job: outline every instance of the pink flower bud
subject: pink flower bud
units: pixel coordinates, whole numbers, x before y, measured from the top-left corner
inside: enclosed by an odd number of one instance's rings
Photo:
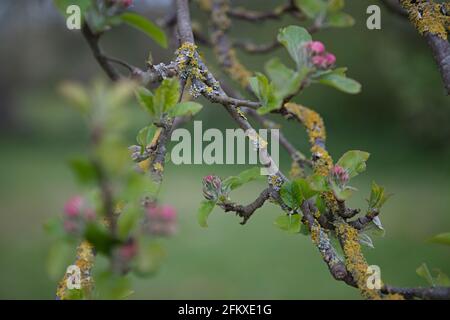
[[[325,68],[327,64],[327,61],[325,57],[323,56],[313,56],[311,62],[312,60],[313,65],[317,67],[318,68]]]
[[[137,255],[138,247],[135,241],[132,240],[127,243],[123,245],[119,248],[119,256],[125,260],[130,260]]]
[[[166,219],[167,220],[175,220],[177,214],[175,208],[169,205],[165,205],[161,207],[161,211],[162,217]]]
[[[320,54],[324,53],[325,49],[325,47],[323,43],[319,41],[310,41],[312,42],[308,42],[306,46],[312,52],[316,54]]]
[[[349,175],[346,169],[338,165],[335,165],[332,170],[331,172],[334,177],[339,183],[344,184],[349,181]]]
[[[81,212],[82,207],[84,202],[83,198],[80,196],[74,196],[67,201],[64,206],[64,210],[65,214],[69,217],[74,217],[78,216]]]
[[[121,2],[122,6],[127,7],[131,6],[133,4],[133,0],[122,0]]]
[[[327,53],[325,56],[326,64],[329,66],[331,66],[335,64],[336,60],[336,59],[335,55],[331,53]]]

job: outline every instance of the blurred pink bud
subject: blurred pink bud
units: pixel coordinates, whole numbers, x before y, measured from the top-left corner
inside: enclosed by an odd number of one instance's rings
[[[331,66],[335,64],[336,60],[336,59],[335,55],[331,53],[327,53],[325,56],[326,62],[328,66]]]
[[[133,0],[122,0],[121,2],[122,6],[127,7],[131,6],[133,4]]]
[[[169,205],[165,205],[161,207],[161,209],[162,217],[168,220],[175,220],[177,214],[175,208]]]
[[[85,219],[88,221],[94,221],[96,218],[96,214],[94,210],[90,208],[89,208],[85,210],[84,215]]]
[[[119,248],[119,256],[125,260],[129,260],[136,256],[138,249],[138,247],[135,241],[132,240],[127,243],[123,245]]]
[[[323,56],[314,56],[313,58],[312,56],[312,61],[313,65],[319,68],[325,68],[327,64],[327,61],[325,57]]]
[[[74,196],[67,201],[64,206],[64,210],[65,214],[69,217],[74,217],[78,216],[81,212],[82,207],[84,202],[82,197],[80,196]]]
[[[313,53],[318,54],[322,54],[325,50],[325,46],[322,42],[318,41],[310,41],[312,42],[308,42],[306,46],[307,46],[307,48],[311,50]]]
[[[69,233],[76,233],[78,229],[78,224],[76,222],[69,220],[65,220],[63,224],[64,230]]]
[[[339,165],[335,165],[332,170],[332,173],[337,180],[341,183],[345,183],[348,182],[349,178],[349,174],[348,174],[347,170],[340,166]]]

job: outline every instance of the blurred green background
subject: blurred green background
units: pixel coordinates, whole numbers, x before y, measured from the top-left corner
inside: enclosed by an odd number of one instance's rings
[[[313,36],[326,44],[328,50],[336,54],[339,66],[349,66],[349,75],[363,84],[363,92],[355,97],[325,87],[313,86],[294,100],[319,110],[327,125],[330,151],[335,158],[351,148],[372,152],[367,171],[354,181],[359,190],[349,203],[364,209],[371,181],[375,180],[394,194],[380,215],[386,230],[386,237],[374,239],[375,249],[365,249],[369,263],[380,265],[384,282],[401,286],[426,285],[414,272],[422,262],[450,274],[450,254],[449,248],[425,242],[434,234],[450,231],[450,102],[444,93],[438,72],[428,48],[408,22],[392,14],[377,1],[347,0],[347,11],[355,17],[356,23],[353,28],[327,30]],[[57,280],[47,276],[47,255],[51,242],[41,226],[47,219],[61,214],[64,202],[79,190],[66,164],[67,159],[86,150],[86,129],[77,112],[69,107],[56,92],[57,85],[64,80],[77,80],[87,84],[94,78],[104,77],[79,33],[68,31],[50,1],[3,1],[0,5],[0,63],[1,67],[0,90],[0,299],[53,299]],[[160,272],[151,279],[133,279],[134,299],[198,299],[305,299],[360,298],[357,291],[333,280],[309,237],[288,234],[277,229],[272,223],[281,212],[279,208],[270,204],[259,210],[246,226],[241,226],[238,219],[217,209],[212,213],[207,230],[200,228],[196,220],[196,211],[202,198],[201,177],[212,172],[224,177],[241,172],[246,166],[175,166],[168,163],[163,189],[163,202],[174,204],[179,214],[179,233],[166,241],[168,256]],[[156,62],[171,60],[170,50],[164,51],[143,35],[123,26],[105,36],[103,43],[108,52],[142,66],[150,50]],[[281,26],[294,23],[291,17],[282,20],[255,24],[240,22],[234,24],[232,35],[261,43],[272,40]],[[203,127],[235,128],[220,106],[206,104],[198,119],[203,121]],[[136,0],[136,9],[154,18],[162,17],[170,9],[166,0],[152,1]],[[380,4],[382,11],[382,30],[370,31],[365,28],[366,9],[369,4]],[[257,56],[239,55],[252,71],[261,71],[263,63],[274,54],[288,61],[285,53],[279,49],[272,54]],[[245,204],[263,189],[263,183],[255,182],[241,189],[232,199]],[[286,135],[303,151],[307,151],[305,135],[294,123],[285,123]],[[132,133],[146,123],[145,114],[135,105],[130,105],[130,144],[134,143]],[[231,1],[235,4],[262,10],[283,1]],[[205,22],[196,5],[192,5],[194,19]],[[286,155],[282,154],[282,169],[288,171],[290,164]],[[211,51],[204,50],[205,56],[211,61]]]

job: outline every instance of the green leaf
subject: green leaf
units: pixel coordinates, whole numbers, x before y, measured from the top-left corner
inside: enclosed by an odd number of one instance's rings
[[[170,79],[164,79],[160,86],[155,90],[154,102],[157,113],[159,115],[170,110],[172,108],[177,104],[179,99],[180,93],[179,81],[175,77]]]
[[[287,205],[292,209],[297,209],[300,207],[304,200],[307,200],[317,194],[317,191],[312,190],[309,184],[306,180],[302,179],[298,179],[293,181],[284,183],[280,190],[280,194],[283,201]]]
[[[438,275],[434,278],[436,285],[441,286],[450,286],[450,278],[444,273],[440,270],[438,269],[434,269],[434,270],[437,274]]]
[[[59,240],[52,245],[49,251],[47,258],[47,272],[51,279],[55,280],[62,277],[64,275],[66,268],[71,262],[73,258],[74,250],[73,246],[68,243],[67,241]]]
[[[136,138],[137,142],[140,146],[145,147],[151,143],[155,135],[158,128],[154,125],[152,124],[141,129],[138,134]]]
[[[328,15],[325,23],[330,26],[333,27],[350,27],[354,25],[355,21],[353,17],[346,13],[342,12],[334,12],[336,13],[331,13]]]
[[[156,112],[154,102],[154,96],[151,91],[143,87],[139,87],[135,92],[136,97],[140,105],[152,116],[156,116]]]
[[[147,277],[152,275],[156,273],[160,268],[166,256],[166,253],[163,247],[158,243],[151,241],[141,241],[140,245],[140,249],[137,257],[134,269],[135,274],[142,277]]]
[[[124,240],[126,240],[132,230],[137,226],[138,222],[142,215],[142,208],[139,206],[132,203],[128,203],[121,212],[118,218],[117,225],[119,237]]]
[[[295,5],[309,18],[315,18],[326,11],[327,7],[327,3],[325,1],[321,0],[295,0]]]
[[[253,168],[246,170],[242,172],[236,176],[231,176],[226,179],[223,181],[223,185],[230,190],[233,190],[245,184],[254,180],[262,178],[259,167],[253,167]]]
[[[361,85],[356,81],[352,79],[348,78],[341,72],[336,72],[326,73],[318,77],[317,80],[319,83],[333,87],[337,89],[346,93],[353,94],[358,94],[361,90]]]
[[[90,104],[90,99],[88,94],[84,88],[80,84],[72,82],[63,82],[59,87],[59,92],[66,100],[83,113],[85,113],[89,110]]]
[[[167,49],[167,39],[164,31],[152,22],[146,18],[136,13],[126,12],[121,15],[120,17],[122,21],[139,30],[145,33],[162,47]]]
[[[369,207],[371,209],[380,209],[389,198],[392,195],[388,194],[385,194],[385,190],[384,187],[380,186],[374,181],[373,180],[372,184],[370,197],[368,201]]]
[[[97,299],[108,300],[114,300],[123,299],[127,297],[132,293],[130,279],[130,277],[117,274],[110,271],[100,273],[96,278],[95,287],[95,294]]]
[[[284,214],[280,216],[275,220],[274,224],[281,229],[290,233],[299,233],[301,230],[301,226],[302,224],[300,220],[300,215],[297,214],[293,215],[288,215]]]
[[[429,240],[430,242],[435,243],[447,245],[450,245],[450,233],[443,233],[436,235]]]
[[[279,31],[277,39],[288,51],[292,59],[296,62],[297,68],[299,70],[306,65],[305,62],[306,57],[304,54],[303,45],[307,42],[313,40],[307,30],[301,27],[297,26],[289,26],[284,28]]]
[[[345,5],[345,1],[343,0],[329,0],[328,5],[327,11],[330,12],[335,12],[339,11],[343,9]]]
[[[336,198],[341,201],[344,201],[350,198],[352,194],[355,189],[348,186],[344,186],[342,187],[338,185],[333,181],[331,181],[330,185],[333,192]]]
[[[127,201],[138,201],[144,197],[148,197],[153,196],[157,193],[159,187],[158,187],[157,183],[152,180],[149,176],[141,174],[137,172],[133,172],[129,174],[129,175],[125,185],[125,188],[122,194],[122,198]]]
[[[321,192],[325,192],[329,190],[328,181],[327,182],[327,177],[316,174],[313,174],[307,178],[307,180],[311,189],[315,191]]]
[[[249,79],[250,86],[253,91],[258,98],[262,105],[257,111],[261,114],[264,114],[276,109],[280,108],[282,100],[277,94],[276,96],[274,85],[270,83],[266,76],[260,73],[256,73],[256,76]]]
[[[297,72],[287,67],[277,58],[274,58],[266,63],[265,68],[266,72],[269,76],[272,82],[275,89],[276,94],[281,97],[284,98],[288,96],[297,92],[305,76],[304,72]]]
[[[423,264],[419,266],[416,270],[416,272],[419,276],[423,278],[432,286],[436,285],[435,284],[434,280],[426,264],[424,262]]]
[[[366,162],[369,158],[370,154],[366,152],[357,150],[353,150],[345,153],[339,160],[336,164],[347,170],[350,178],[352,178],[366,170]]]
[[[200,112],[203,106],[199,103],[193,102],[187,101],[189,102],[182,102],[177,104],[169,111],[169,115],[172,117],[191,116],[193,116],[199,112]]]
[[[77,180],[80,184],[87,185],[95,183],[98,181],[98,173],[95,167],[92,162],[87,159],[81,158],[74,158],[69,161],[69,165],[71,169],[76,176]]]
[[[104,254],[109,255],[113,247],[121,242],[116,239],[114,239],[105,226],[95,223],[89,223],[86,228],[85,233],[85,239],[91,243],[95,247],[96,251]]]
[[[197,217],[199,225],[202,227],[208,227],[207,220],[210,214],[214,208],[216,203],[215,201],[211,201],[203,200],[198,211]]]

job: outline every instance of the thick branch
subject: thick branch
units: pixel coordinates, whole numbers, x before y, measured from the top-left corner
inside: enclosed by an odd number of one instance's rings
[[[414,298],[429,300],[450,300],[450,287],[429,287],[407,288],[401,288],[389,286],[384,286],[381,291],[387,294],[400,294],[406,299],[416,299]]]
[[[256,210],[263,206],[265,202],[270,196],[270,189],[268,188],[263,190],[256,200],[249,204],[245,206],[229,202],[220,204],[221,207],[227,212],[231,211],[236,212],[236,214],[243,218],[242,225],[246,223]]]

